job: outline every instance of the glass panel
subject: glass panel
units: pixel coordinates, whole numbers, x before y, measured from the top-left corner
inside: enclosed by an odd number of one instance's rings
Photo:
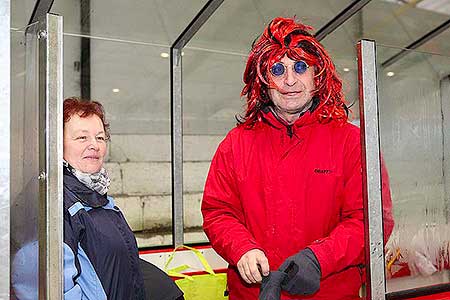
[[[225,135],[236,123],[235,115],[241,113],[243,103],[239,96],[242,87],[241,80],[245,57],[231,53],[206,52],[199,50],[186,49],[183,58],[183,143],[184,161],[183,165],[184,207],[185,243],[207,242],[202,230],[202,219],[200,207],[204,185],[208,171],[210,162],[218,145]]]
[[[425,9],[418,5],[411,4],[400,1],[393,3],[390,1],[376,0],[371,2],[363,9],[363,18],[364,28],[362,38],[368,38],[376,40],[379,43],[394,46],[404,47],[421,37],[448,19],[448,15],[443,14],[432,10]]]
[[[170,245],[172,241],[171,203],[170,130],[170,59],[161,57],[161,52],[168,52],[168,47],[158,47],[143,43],[132,43],[120,41],[90,38],[90,81],[89,79],[91,99],[96,100],[104,105],[111,130],[111,139],[108,158],[105,164],[112,181],[108,194],[114,198],[117,205],[122,210],[138,241],[139,247]],[[82,42],[80,37],[66,34],[64,40],[64,80],[64,97],[80,96],[80,90],[87,87],[80,85],[82,64],[80,49]]]
[[[403,1],[372,0],[359,12],[354,15],[337,29],[322,41],[327,50],[335,57],[337,57],[356,52],[354,45],[361,39],[370,39],[374,40],[379,44],[389,45],[395,47],[405,47],[429,32],[441,24],[449,18],[449,15],[438,10],[424,9],[432,5],[424,3],[429,1],[416,1],[417,5]],[[450,53],[445,45],[448,40],[443,39],[439,47],[433,47],[431,52],[445,54]],[[432,44],[435,45],[435,39]]]
[[[158,0],[152,1],[135,1],[131,4],[126,1],[116,0],[100,1],[80,0],[82,1],[62,0],[55,0],[51,12],[64,16],[64,25],[66,33],[78,34],[85,34],[99,37],[103,37],[160,44],[165,46],[171,45],[207,1],[205,0],[171,1]],[[85,7],[90,4],[85,13],[80,14],[80,6]],[[85,25],[90,23],[90,31],[86,31]],[[83,23],[83,28],[79,25]]]
[[[111,124],[111,141],[109,149],[109,156],[106,166],[112,179],[110,194],[114,197],[136,235],[139,247],[170,245],[172,241],[171,160],[170,115],[170,60],[168,56],[170,46],[207,1],[203,0],[185,1],[140,1],[131,5],[122,1],[84,1],[56,0],[51,11],[64,16],[64,96],[82,96],[97,100],[104,104],[107,116]]]
[[[293,0],[274,1],[270,0],[252,1],[228,0],[223,2],[221,6],[192,39],[187,47],[190,48],[214,49],[219,51],[236,52],[246,55],[248,52],[254,39],[260,35],[265,25],[276,16],[294,16],[303,22],[313,27],[318,30],[349,4],[353,1],[349,0],[328,0],[319,2],[314,0],[302,1],[300,6],[298,1]]]
[[[448,28],[447,30],[443,32],[420,47],[416,49],[424,52],[436,53],[438,54],[449,55],[450,53],[450,43],[447,41],[450,41],[450,31]]]
[[[14,0],[10,1],[11,9],[11,28],[16,29],[14,30],[20,29],[24,29],[27,25],[31,17],[32,12],[37,1],[35,0]]]
[[[380,133],[381,147],[390,176],[395,226],[394,231],[386,246],[388,268],[387,273],[387,291],[391,292],[449,282],[449,255],[450,233],[448,222],[449,188],[449,148],[450,88],[448,79],[445,75],[450,73],[450,57],[414,52],[410,52],[397,62],[386,68],[381,65],[385,57],[390,57],[401,50],[382,46],[377,47],[378,64]]]
[[[10,4],[9,0],[0,1],[0,52],[0,85],[0,119],[0,212],[0,232],[3,232],[0,236],[0,268],[2,271],[0,274],[0,299],[5,299],[9,298],[11,288],[10,287],[10,231],[10,154],[11,127],[10,126],[11,72],[11,25],[10,21],[11,17]]]
[[[246,1],[226,0],[203,26],[184,49],[183,64],[183,103],[184,165],[183,184],[184,182],[185,243],[207,242],[201,228],[202,222],[200,207],[203,190],[211,159],[218,145],[228,131],[236,125],[236,116],[242,114],[245,108],[245,101],[239,97],[243,86],[242,78],[248,53],[255,38],[262,33],[264,26],[274,17],[281,15],[295,15],[300,19],[318,29],[352,1],[323,1],[320,6],[314,1],[302,1],[302,5],[298,6],[298,1]],[[342,72],[343,78],[356,86],[356,55],[345,59],[353,64],[342,64],[342,68],[349,68]],[[350,102],[357,98],[352,94],[349,98]],[[352,51],[343,55],[352,55]]]
[[[332,57],[338,71],[341,75],[344,83],[348,88],[344,90],[349,103],[355,103],[352,109],[354,119],[359,119],[358,90],[356,83],[357,77],[356,44],[361,38],[376,40],[377,44],[384,44],[394,46],[403,47],[411,43],[430,31],[448,19],[448,15],[441,12],[423,8],[430,6],[424,3],[420,5],[406,4],[395,1],[373,0],[334,31],[321,41],[324,46]],[[437,53],[450,54],[447,41],[450,33],[445,32],[436,38],[425,44],[421,50]],[[379,59],[386,60],[400,51],[400,50],[377,54]]]
[[[38,106],[38,45],[36,36],[37,24],[28,28],[27,34],[22,30],[11,30],[11,100],[11,150],[11,171],[10,175],[11,185],[11,209],[10,213],[11,231],[11,279],[13,287],[12,292],[24,298],[24,291],[31,298],[37,298],[38,288],[38,257],[37,232],[38,228],[39,162],[38,119],[39,115]],[[19,284],[29,289],[16,289]],[[30,274],[25,278],[24,273]]]

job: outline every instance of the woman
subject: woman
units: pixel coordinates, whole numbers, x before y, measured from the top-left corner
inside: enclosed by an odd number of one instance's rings
[[[107,196],[110,180],[103,166],[109,138],[109,125],[106,121],[102,105],[94,101],[82,101],[76,98],[69,98],[64,101],[64,287],[65,299],[107,299],[111,300],[146,299],[142,267],[146,274],[151,273],[152,282],[158,290],[147,290],[147,297],[154,299],[174,299],[183,295],[171,280],[161,271],[149,264],[139,260],[136,240],[121,211],[116,207],[112,198]]]
[[[100,103],[93,101],[84,101],[74,98],[69,98],[64,101],[64,207],[64,289],[65,299],[145,299],[145,292],[142,274],[140,269],[137,245],[132,232],[119,209],[115,205],[112,198],[107,196],[110,180],[103,164],[107,149],[107,142],[109,138],[109,125],[105,120],[104,110]]]
[[[121,211],[116,207],[112,198],[107,196],[110,180],[103,164],[109,138],[109,125],[106,121],[102,105],[94,101],[84,101],[74,98],[64,100],[64,159],[63,163],[64,179],[64,300],[139,300],[143,299],[164,300],[183,299],[183,294],[166,274],[148,262],[139,259],[136,240]],[[22,247],[15,256],[12,266],[12,285],[17,300],[34,300],[38,298],[38,242],[34,241]]]

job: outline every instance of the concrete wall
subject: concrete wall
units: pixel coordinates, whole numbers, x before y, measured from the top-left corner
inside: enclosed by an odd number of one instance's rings
[[[170,135],[127,135],[113,134],[109,148],[109,156],[105,166],[109,173],[112,181],[109,194],[115,198],[116,203],[123,211],[129,224],[137,236],[140,246],[151,246],[171,243],[172,209],[171,186]],[[210,161],[223,136],[184,136],[184,143],[184,216],[185,231],[189,232],[186,237],[187,241],[197,242],[206,241],[201,229],[202,220],[200,206],[204,185],[209,168]]]

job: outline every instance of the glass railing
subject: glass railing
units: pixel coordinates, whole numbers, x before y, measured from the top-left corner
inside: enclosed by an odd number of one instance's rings
[[[450,57],[400,49],[378,45],[377,50],[380,136],[381,148],[389,173],[393,204],[395,228],[386,246],[387,280],[387,292],[397,292],[410,289],[430,286],[449,282],[450,248],[449,202],[450,198],[450,81],[448,76],[450,72]],[[387,64],[388,60],[402,50],[404,54],[399,59]]]

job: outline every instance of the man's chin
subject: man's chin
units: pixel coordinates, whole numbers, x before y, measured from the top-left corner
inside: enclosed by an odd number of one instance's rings
[[[312,101],[308,101],[308,102],[301,106],[291,107],[286,108],[285,111],[286,113],[294,115],[297,114],[301,113],[309,109],[311,105]]]

